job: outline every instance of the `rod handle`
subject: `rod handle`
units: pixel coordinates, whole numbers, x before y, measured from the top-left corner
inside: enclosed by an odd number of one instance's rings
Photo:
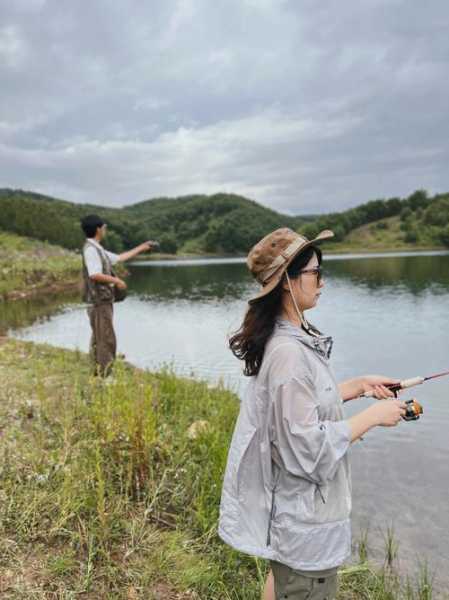
[[[424,378],[419,376],[413,378],[407,379],[400,382],[401,389],[405,389],[411,387],[424,383]]]
[[[407,379],[394,384],[389,384],[384,386],[396,392],[400,391],[401,389],[405,389],[411,387],[424,383],[425,379],[420,376],[415,377]],[[373,391],[369,391],[364,393],[361,397],[365,397],[368,398],[373,397]]]

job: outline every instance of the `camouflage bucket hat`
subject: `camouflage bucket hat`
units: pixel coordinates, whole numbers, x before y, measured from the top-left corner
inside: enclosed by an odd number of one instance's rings
[[[253,276],[263,287],[257,295],[249,300],[250,304],[269,294],[280,282],[287,268],[297,255],[308,247],[325,240],[334,237],[334,233],[329,230],[325,230],[319,233],[314,239],[310,240],[288,228],[280,228],[267,235],[254,246],[250,251],[247,258],[247,265]]]

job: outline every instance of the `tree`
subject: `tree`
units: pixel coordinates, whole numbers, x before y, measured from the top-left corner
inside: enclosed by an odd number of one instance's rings
[[[449,224],[441,231],[440,235],[440,239],[443,244],[447,247],[449,248]]]
[[[429,203],[428,194],[426,190],[417,190],[412,194],[408,197],[407,201],[411,209],[414,211],[419,208],[425,208]]]
[[[160,250],[165,253],[172,254],[176,254],[178,250],[178,246],[174,235],[166,234],[162,236],[159,241],[160,243]]]
[[[419,236],[418,231],[416,228],[412,228],[408,230],[407,231],[405,237],[405,242],[408,243],[414,244],[418,242]]]

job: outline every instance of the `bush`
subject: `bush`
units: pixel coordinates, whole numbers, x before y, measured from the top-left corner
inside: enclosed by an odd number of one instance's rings
[[[418,231],[414,228],[413,228],[406,231],[405,240],[406,243],[414,244],[418,242],[419,238],[419,236]]]
[[[449,223],[443,230],[440,235],[440,239],[443,244],[447,247],[449,247]]]
[[[178,245],[174,236],[167,234],[162,236],[159,240],[160,244],[160,251],[166,253],[172,254],[176,254],[178,250]]]
[[[379,230],[387,230],[388,228],[388,223],[382,221],[376,224],[376,229]]]

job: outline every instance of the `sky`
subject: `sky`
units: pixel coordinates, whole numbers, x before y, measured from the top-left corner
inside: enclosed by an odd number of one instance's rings
[[[341,210],[375,198],[405,196],[420,188],[432,193],[449,191],[449,2],[440,0],[427,3],[416,0],[211,0],[130,0],[126,2],[57,0],[0,0],[0,186],[27,189],[77,202],[87,202],[118,207],[154,197],[223,192],[242,194],[276,210],[291,214],[322,213]]]

